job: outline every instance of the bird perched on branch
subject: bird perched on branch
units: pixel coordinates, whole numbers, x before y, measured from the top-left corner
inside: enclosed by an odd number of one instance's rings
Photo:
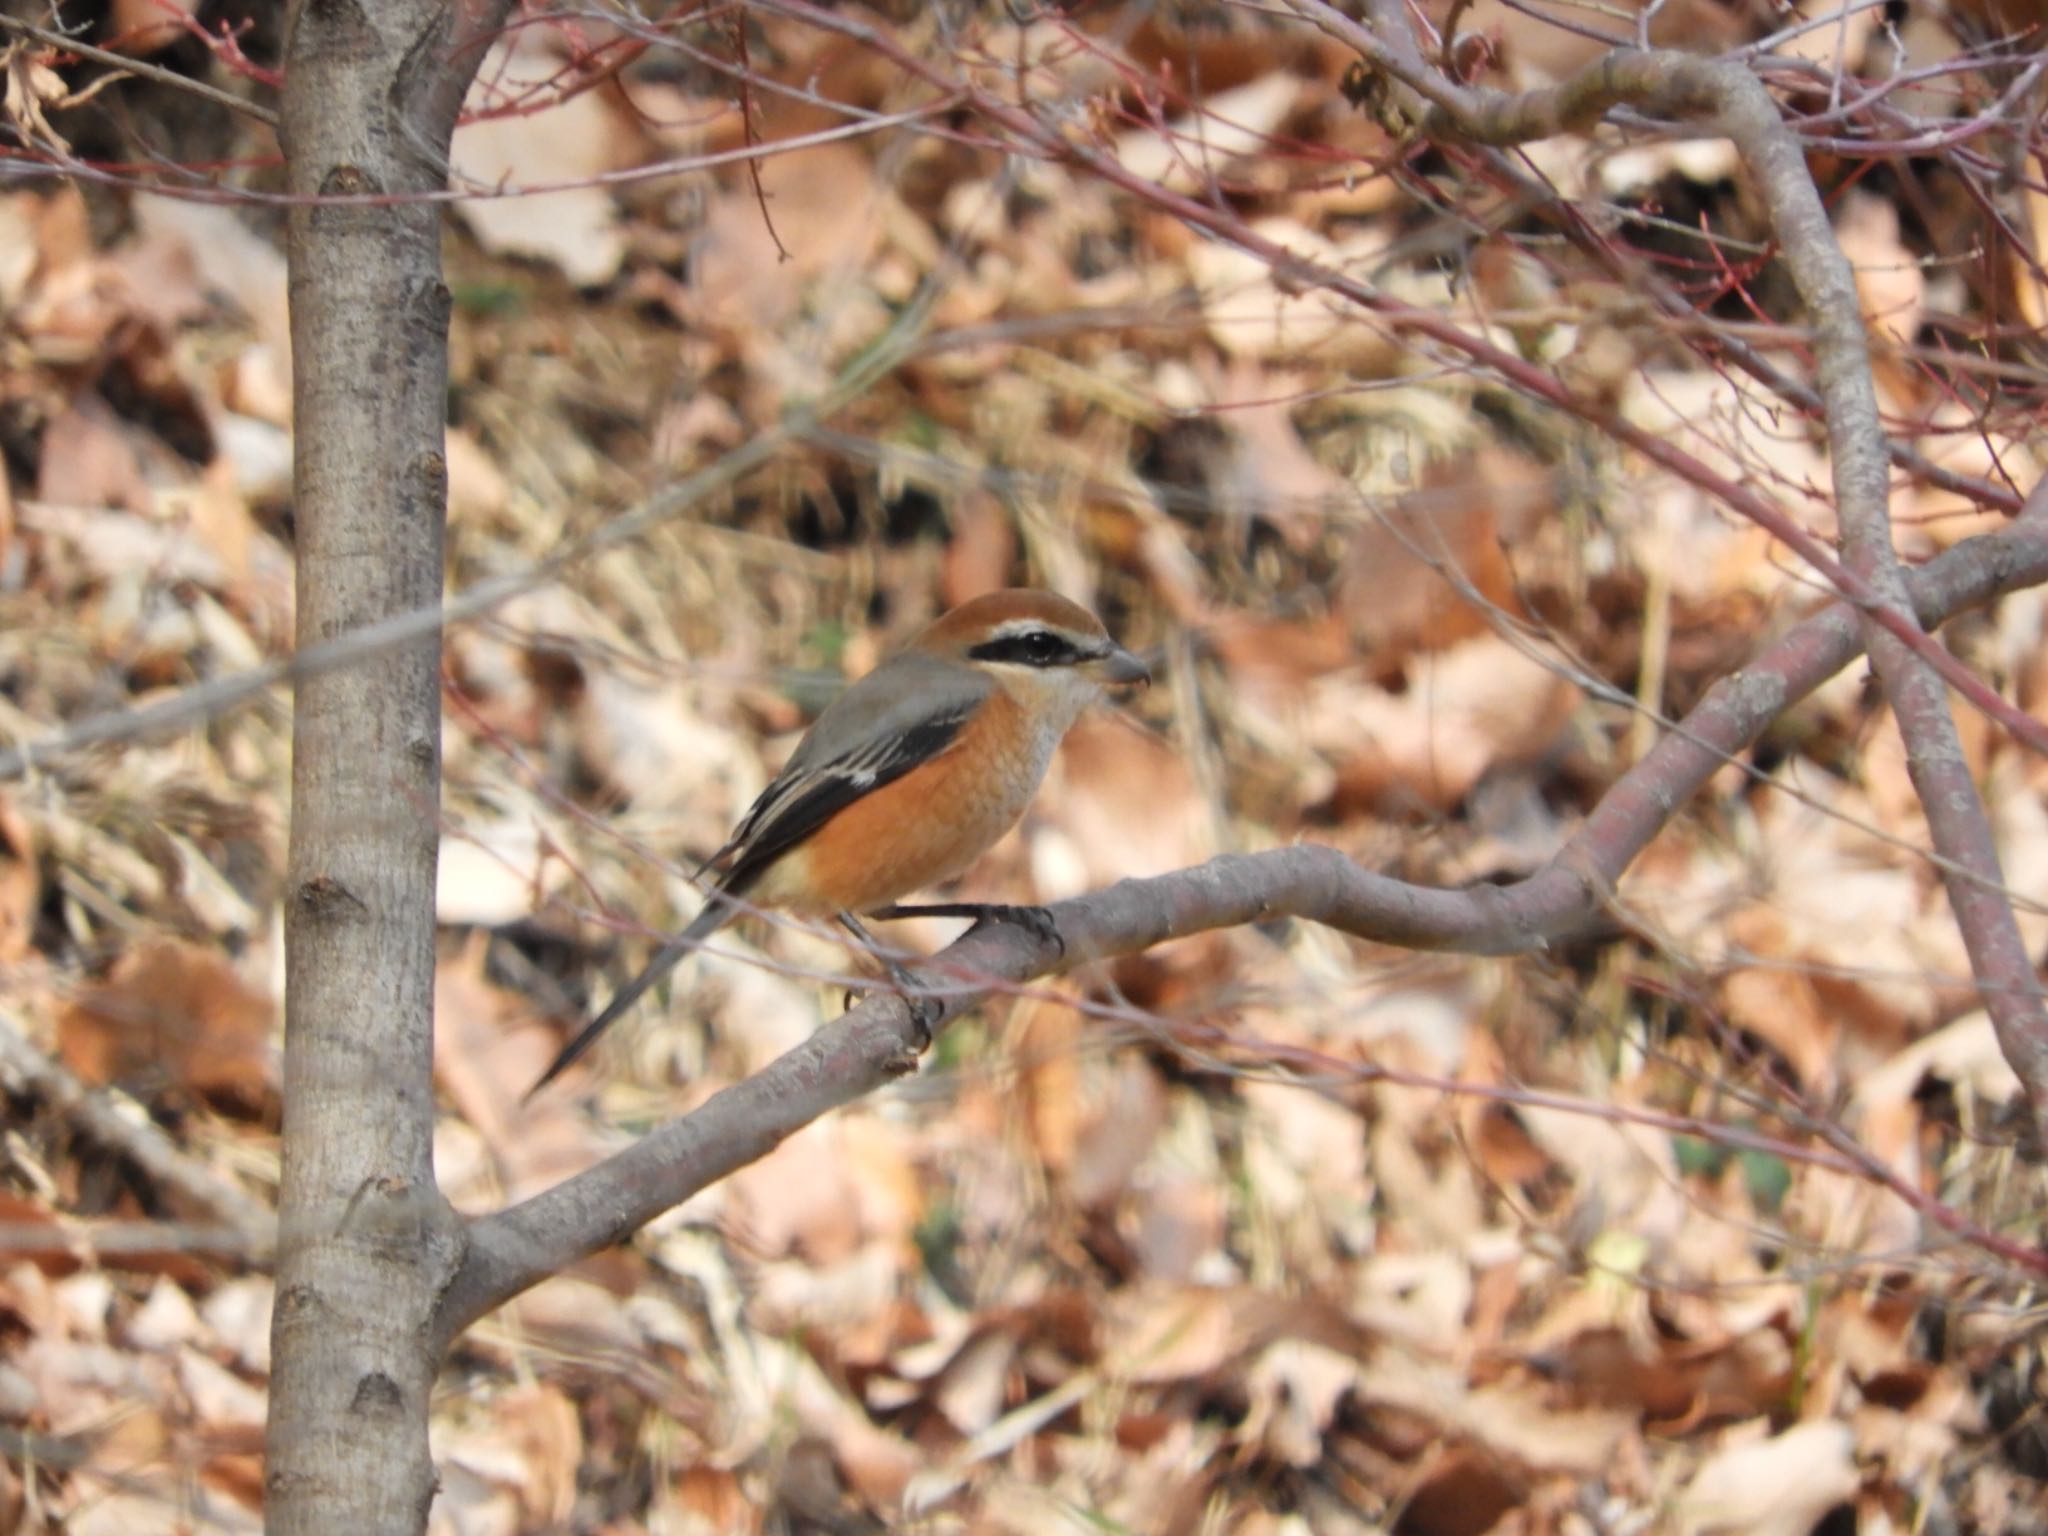
[[[1051,592],[1015,588],[972,599],[932,622],[905,648],[847,689],[821,714],[777,777],[760,794],[727,841],[697,872],[718,872],[704,910],[569,1042],[535,1085],[535,1092],[578,1058],[675,963],[748,908],[777,906],[802,916],[833,916],[873,951],[857,914],[1043,918],[1043,910],[965,905],[898,907],[899,898],[960,875],[1020,819],[1068,728],[1109,687],[1149,682],[1145,664],[1111,640],[1097,617]]]

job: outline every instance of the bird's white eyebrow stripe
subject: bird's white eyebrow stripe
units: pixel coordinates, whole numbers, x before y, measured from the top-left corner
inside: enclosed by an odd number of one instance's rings
[[[1102,654],[1107,643],[1101,638],[1073,630],[1047,620],[1035,618],[1009,619],[995,626],[982,641],[973,648],[971,654],[977,654],[987,648],[1011,640],[1038,634],[1050,635],[1065,644],[1079,657],[1088,658]]]

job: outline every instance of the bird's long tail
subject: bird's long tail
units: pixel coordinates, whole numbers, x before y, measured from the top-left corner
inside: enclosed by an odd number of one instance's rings
[[[668,940],[633,980],[611,998],[603,1010],[571,1039],[525,1095],[530,1099],[585,1053],[614,1021],[624,1014],[676,964],[741,913],[730,893],[721,888],[712,891],[704,908],[683,931]]]

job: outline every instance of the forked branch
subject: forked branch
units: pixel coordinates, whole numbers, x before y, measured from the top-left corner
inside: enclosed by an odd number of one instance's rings
[[[1400,0],[1368,0],[1369,28],[1320,0],[1289,0],[1297,12],[1354,49],[1383,92],[1384,115],[1430,136],[1500,146],[1586,129],[1618,105],[1694,122],[1731,139],[1762,196],[1783,257],[1809,317],[1843,549],[1836,583],[1860,611],[1867,647],[1906,746],[1907,764],[1965,946],[2005,1057],[2026,1087],[2037,1144],[2048,1148],[2048,1013],[2004,884],[1989,817],[1968,769],[1944,680],[2038,749],[2045,746],[2038,723],[2021,716],[1919,626],[1892,539],[1888,500],[1890,452],[1878,410],[1865,327],[1854,279],[1795,134],[1756,75],[1741,63],[1672,52],[1623,50],[1610,53],[1555,87],[1516,95],[1465,87],[1446,78],[1424,59]],[[1833,566],[1802,532],[1789,543],[1820,570]]]
[[[1716,770],[1862,651],[1862,627],[1853,608],[1837,603],[1792,628],[1750,665],[1728,677],[1608,791],[1580,830],[1542,869],[1511,885],[1445,889],[1412,884],[1367,871],[1331,848],[1307,845],[1219,858],[1193,869],[1119,884],[1052,908],[1064,950],[1018,926],[972,931],[918,971],[941,997],[941,1027],[995,991],[1190,934],[1283,916],[1317,921],[1370,940],[1413,948],[1480,954],[1522,953],[1570,936],[1600,914],[1629,863]],[[466,1258],[441,1300],[435,1332],[444,1345],[478,1318],[578,1259],[628,1236],[657,1215],[767,1152],[821,1115],[861,1098],[913,1069],[921,1041],[900,998],[879,992],[770,1065],[574,1179],[470,1226]],[[1931,626],[1996,596],[2048,581],[2048,481],[2012,527],[1959,544],[1906,579],[1919,621]]]

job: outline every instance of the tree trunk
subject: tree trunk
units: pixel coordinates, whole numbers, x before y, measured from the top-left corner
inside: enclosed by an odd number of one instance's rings
[[[284,1146],[267,1472],[269,1529],[298,1536],[420,1531],[436,1484],[427,1447],[428,1400],[440,1359],[429,1329],[438,1295],[462,1259],[463,1232],[433,1180],[431,1056],[439,753],[439,640],[435,636],[299,683],[296,698],[286,947],[288,972]],[[453,121],[482,52],[478,41],[500,22],[509,0],[453,6],[440,0],[299,0],[289,20],[282,128],[293,207],[288,231],[296,441],[297,645],[303,649],[440,598],[445,504],[444,422],[449,295],[440,270],[441,206],[404,197],[442,188]]]

